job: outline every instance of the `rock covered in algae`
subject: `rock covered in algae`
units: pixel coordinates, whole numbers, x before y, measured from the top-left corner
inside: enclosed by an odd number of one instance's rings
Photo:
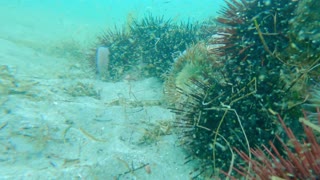
[[[320,69],[320,14],[319,10],[320,6],[320,1],[312,0],[301,0],[298,6],[294,13],[296,16],[289,21],[290,32],[289,34],[290,46],[282,53],[282,57],[286,56],[285,58],[289,59],[288,62],[296,66],[300,66],[300,70],[308,73],[308,75],[316,81],[320,81],[319,73]]]

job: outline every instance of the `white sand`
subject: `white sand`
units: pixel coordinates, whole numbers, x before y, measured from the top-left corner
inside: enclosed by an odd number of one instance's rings
[[[172,134],[165,135],[167,128],[163,126],[161,135],[155,135],[151,142],[144,142],[143,136],[159,125],[160,121],[173,122],[173,115],[168,110],[158,105],[162,98],[162,84],[154,78],[133,82],[108,83],[93,79],[94,74],[82,60],[72,58],[68,56],[59,58],[50,56],[28,46],[30,44],[2,38],[0,42],[0,94],[0,179],[112,179],[117,176],[121,179],[189,179],[189,173],[192,169],[191,164],[184,165],[185,154],[183,150],[178,144],[176,135]],[[149,175],[144,168],[129,172],[147,163],[152,171]],[[92,94],[81,96],[81,88],[93,90]],[[127,172],[125,175],[118,175]]]
[[[182,147],[178,146],[178,140],[166,123],[173,121],[174,115],[168,110],[159,105],[163,97],[162,84],[155,78],[146,79],[141,81],[109,83],[96,80],[93,71],[87,64],[83,57],[92,46],[93,41],[106,25],[101,22],[122,24],[126,18],[143,15],[147,12],[169,13],[169,7],[175,9],[181,4],[174,5],[175,1],[152,1],[151,5],[126,10],[121,16],[115,13],[121,11],[114,6],[107,6],[109,14],[103,14],[106,10],[101,6],[91,7],[92,11],[83,11],[76,6],[72,9],[57,5],[54,11],[44,9],[41,3],[36,7],[26,7],[29,1],[16,1],[22,3],[15,4],[15,0],[10,3],[0,3],[0,19],[1,23],[0,34],[0,179],[152,179],[189,179],[189,173],[193,168],[191,163],[184,164],[186,155]],[[173,20],[188,18],[179,12],[171,11]],[[188,12],[192,14],[191,18],[202,17],[203,8],[195,13],[191,8]],[[150,169],[150,175],[145,168],[133,170],[147,164]],[[80,17],[73,16],[79,11]],[[179,7],[185,13],[186,8]]]

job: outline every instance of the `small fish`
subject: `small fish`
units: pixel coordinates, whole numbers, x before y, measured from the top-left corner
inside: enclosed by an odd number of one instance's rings
[[[109,48],[104,46],[100,46],[102,47],[98,47],[96,51],[96,63],[97,75],[99,79],[102,79],[108,77],[109,73],[109,69],[110,53]]]
[[[162,3],[166,4],[172,2],[170,0],[169,1],[165,1]]]

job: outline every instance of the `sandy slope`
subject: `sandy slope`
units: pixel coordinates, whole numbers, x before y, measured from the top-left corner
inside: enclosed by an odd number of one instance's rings
[[[47,55],[27,46],[26,44],[0,39],[0,169],[1,179],[103,179],[112,179],[117,176],[121,179],[188,179],[191,167],[184,165],[184,153],[167,123],[173,120],[173,115],[166,109],[160,106],[162,95],[162,84],[154,78],[133,82],[126,82],[110,83],[94,80],[92,71],[78,59],[70,58],[58,58]],[[150,175],[144,168],[131,171],[147,164],[151,171]]]
[[[92,45],[92,41],[107,23],[114,24],[122,24],[126,18],[135,17],[149,12],[164,13],[175,20],[192,18],[196,20],[213,12],[218,6],[216,1],[212,2],[208,0],[208,4],[204,1],[207,11],[202,7],[195,8],[193,3],[185,3],[181,5],[180,1],[147,1],[152,5],[138,6],[132,4],[131,8],[125,3],[126,10],[110,1],[111,5],[102,5],[97,1],[97,6],[91,7],[84,6],[80,7],[77,0],[75,6],[68,7],[62,6],[66,1],[53,2],[58,6],[48,7],[38,1],[0,1],[0,20],[2,24],[0,31],[0,179],[175,179],[189,179],[189,172],[193,169],[190,163],[184,164],[185,155],[183,149],[178,146],[177,138],[173,133],[169,123],[173,121],[173,114],[162,106],[162,84],[156,79],[152,78],[139,81],[111,83],[103,82],[95,79],[93,71],[84,61],[82,56]]]

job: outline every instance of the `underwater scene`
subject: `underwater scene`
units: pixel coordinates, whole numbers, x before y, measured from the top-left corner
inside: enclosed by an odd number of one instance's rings
[[[320,0],[202,0],[197,2],[190,0],[42,0],[12,0],[0,2],[0,179],[62,179],[159,180],[256,179],[260,180],[311,179],[320,179]]]

